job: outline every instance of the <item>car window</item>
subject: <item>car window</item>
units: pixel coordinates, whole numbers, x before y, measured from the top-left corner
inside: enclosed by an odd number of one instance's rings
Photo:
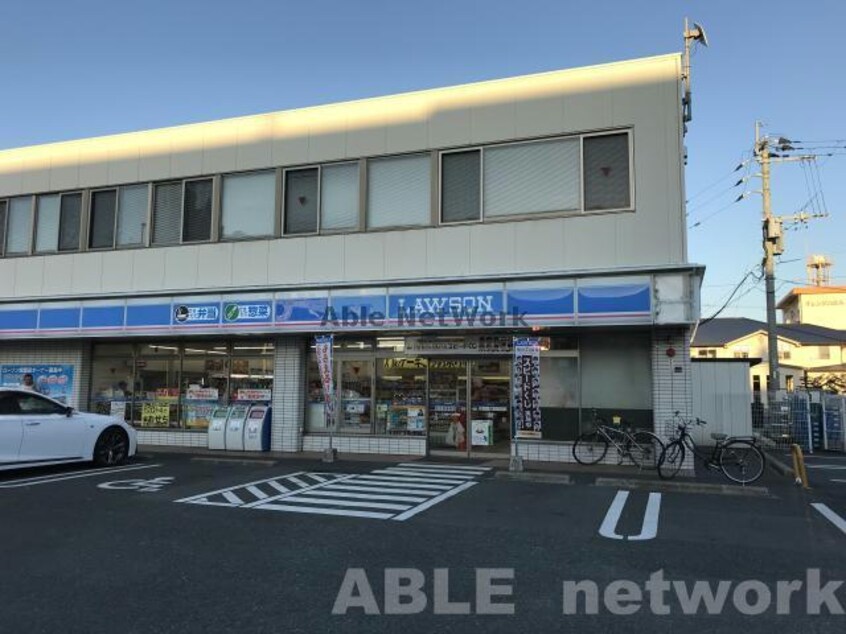
[[[20,413],[18,405],[17,394],[0,394],[0,415],[11,415]]]
[[[20,394],[17,399],[19,409],[22,414],[62,414],[66,411],[65,407],[36,395],[26,394]]]

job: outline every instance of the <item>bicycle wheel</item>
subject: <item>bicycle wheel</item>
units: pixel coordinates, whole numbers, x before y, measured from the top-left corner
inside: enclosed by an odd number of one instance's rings
[[[759,448],[749,441],[741,440],[733,440],[724,445],[720,453],[719,465],[724,475],[729,479],[740,484],[749,484],[756,481],[762,476],[765,466],[765,457]]]
[[[681,469],[684,463],[685,455],[685,448],[681,440],[674,440],[664,448],[659,458],[657,468],[659,476],[663,479],[671,479],[675,477]]]
[[[646,431],[636,431],[632,437],[632,442],[629,447],[630,457],[635,464],[642,469],[656,469],[661,455],[664,449],[664,445],[660,438],[654,433]]]
[[[602,460],[607,452],[609,444],[606,438],[594,431],[584,433],[578,437],[573,446],[573,456],[578,463],[585,465],[591,465],[596,464]]]

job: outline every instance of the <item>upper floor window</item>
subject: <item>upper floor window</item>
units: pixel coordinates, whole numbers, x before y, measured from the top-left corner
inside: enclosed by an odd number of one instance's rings
[[[359,167],[358,162],[350,162],[327,165],[321,168],[321,187],[320,204],[321,210],[320,227],[321,231],[348,230],[357,229],[359,224]]]
[[[367,220],[367,228],[378,228],[428,225],[431,221],[431,163],[429,154],[415,154],[385,158],[375,159],[368,161]]]
[[[285,234],[306,234],[318,232],[318,195],[319,167],[289,170],[285,171]]]
[[[11,198],[8,205],[5,255],[12,255],[29,253],[32,228],[33,207],[32,209],[33,196]]]
[[[626,209],[631,207],[631,187],[629,161],[629,133],[618,133],[605,135],[584,137],[584,190],[586,210],[603,210]]]
[[[276,173],[272,171],[227,175],[223,177],[222,187],[221,236],[227,239],[235,239],[251,237],[263,237],[272,236],[275,230],[276,190]]]
[[[213,179],[185,181],[183,218],[182,227],[182,242],[199,242],[211,240],[213,185]]]
[[[180,240],[182,201],[182,182],[156,184],[155,190],[153,214],[153,229],[152,242],[156,245],[177,244]]]
[[[37,196],[35,251],[39,253],[46,253],[60,251],[72,251],[80,248],[80,230],[82,197],[81,193],[72,193],[68,194],[58,194]]]
[[[117,246],[127,246],[144,245],[146,238],[148,210],[149,188],[147,184],[120,187],[118,191],[118,206],[117,211],[116,242]]]
[[[0,256],[4,255],[5,247],[5,243],[7,216],[7,201],[0,201]]]
[[[481,204],[481,149],[444,153],[441,156],[441,223],[447,223],[480,220]]]
[[[93,192],[91,198],[89,238],[89,248],[114,248],[114,239],[117,203],[117,191],[112,189]]]

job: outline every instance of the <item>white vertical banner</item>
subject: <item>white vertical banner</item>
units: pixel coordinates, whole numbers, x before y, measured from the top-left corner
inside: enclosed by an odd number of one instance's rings
[[[542,435],[540,392],[540,346],[538,337],[515,337],[513,344],[513,392],[512,401],[514,438],[540,439]]]
[[[334,336],[330,334],[315,337],[315,345],[318,367],[321,379],[324,401],[324,411],[325,423],[327,427],[334,427],[335,415],[335,401],[333,373],[333,350]]]

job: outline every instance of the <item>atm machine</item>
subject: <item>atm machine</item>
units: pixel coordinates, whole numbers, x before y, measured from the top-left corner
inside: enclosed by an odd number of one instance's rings
[[[218,407],[213,410],[208,429],[208,449],[217,450],[222,450],[226,449],[226,439],[225,435],[226,429],[226,425],[230,411],[230,407]]]
[[[232,451],[244,451],[244,429],[250,407],[247,405],[237,404],[231,406],[226,425],[225,438],[225,449]]]
[[[244,431],[244,451],[270,451],[270,435],[271,407],[266,404],[255,404],[250,407]]]

